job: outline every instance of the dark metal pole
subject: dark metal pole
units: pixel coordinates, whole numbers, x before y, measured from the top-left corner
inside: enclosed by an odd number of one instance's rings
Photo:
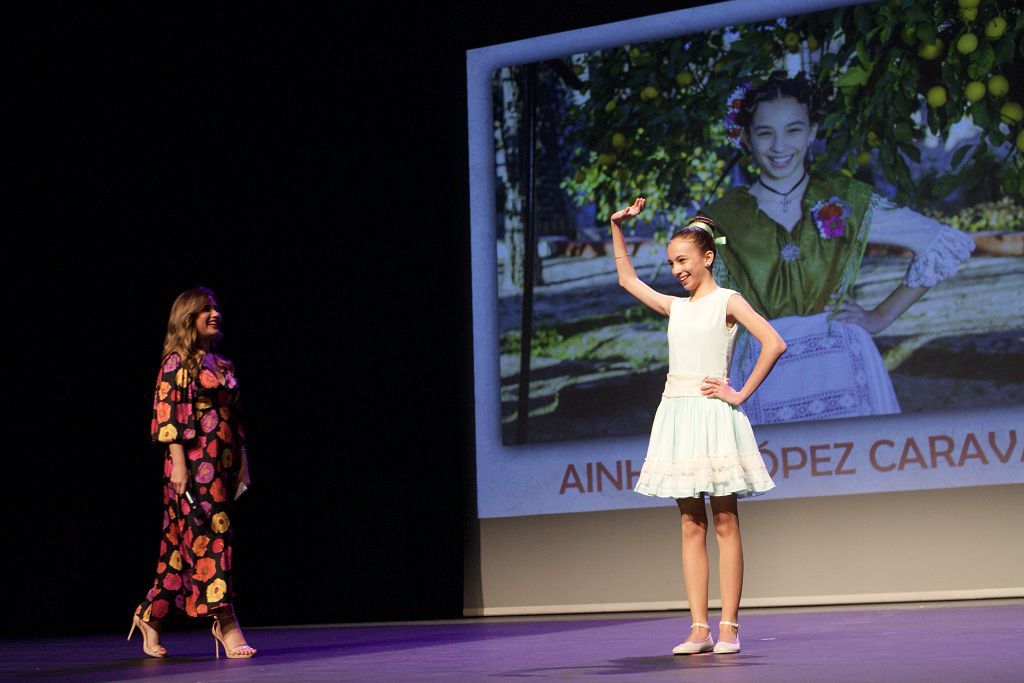
[[[534,215],[534,193],[535,109],[534,98],[536,86],[537,64],[532,63],[525,65],[525,81],[523,90],[526,136],[521,136],[520,163],[525,167],[519,177],[525,178],[525,186],[523,213],[524,229],[524,279],[521,312],[522,316],[518,404],[517,409],[516,444],[525,444],[528,438],[529,394],[533,316],[534,260],[537,254]]]

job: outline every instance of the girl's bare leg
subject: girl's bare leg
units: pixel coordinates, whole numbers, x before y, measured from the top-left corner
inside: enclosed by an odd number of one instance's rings
[[[685,587],[691,615],[692,622],[707,623],[708,613],[708,587],[709,571],[706,544],[706,536],[708,521],[703,497],[695,498],[676,499],[681,515],[682,537],[682,562]],[[690,631],[687,641],[698,642],[707,638],[710,632],[702,627]]]
[[[738,623],[738,610],[742,591],[743,571],[743,558],[736,495],[711,497],[711,506],[719,551],[719,567],[722,608],[722,619]],[[726,625],[719,625],[719,640],[732,643],[737,642],[736,628]]]

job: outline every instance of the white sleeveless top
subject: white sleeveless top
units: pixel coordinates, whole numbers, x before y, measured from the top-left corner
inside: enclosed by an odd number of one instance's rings
[[[720,287],[694,301],[688,298],[674,297],[671,305],[668,329],[669,355],[669,371],[663,395],[667,397],[690,396],[702,396],[700,386],[704,377],[713,376],[728,379],[728,372],[738,329],[738,323],[729,328],[726,323],[727,302],[735,290]]]

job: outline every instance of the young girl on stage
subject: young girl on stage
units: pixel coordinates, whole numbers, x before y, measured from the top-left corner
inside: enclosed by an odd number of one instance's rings
[[[711,271],[716,254],[713,220],[699,215],[672,236],[666,251],[672,274],[691,295],[687,298],[658,293],[638,278],[631,263],[621,229],[622,222],[641,213],[646,201],[639,197],[632,205],[611,215],[611,230],[619,284],[642,303],[668,317],[669,371],[663,396],[655,416],[647,456],[635,489],[640,494],[676,498],[682,521],[683,573],[692,621],[690,636],[672,650],[676,654],[740,652],[738,614],[742,586],[743,562],[736,499],[762,494],[774,487],[757,446],[749,421],[738,407],[759,387],[787,347],[781,337],[737,292],[718,286]],[[717,645],[712,638],[707,622],[708,598],[707,517],[704,496],[709,496],[719,548],[722,612]],[[727,375],[738,326],[742,325],[762,345],[757,363],[740,389],[731,388]]]

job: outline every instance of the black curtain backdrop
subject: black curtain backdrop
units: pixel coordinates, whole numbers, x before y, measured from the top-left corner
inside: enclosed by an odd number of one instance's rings
[[[113,632],[128,628],[131,612],[150,586],[159,545],[161,450],[148,442],[152,395],[169,306],[178,292],[202,283],[218,292],[226,318],[222,351],[237,364],[246,404],[254,486],[240,501],[235,521],[237,610],[245,625],[453,618],[461,615],[463,540],[473,508],[473,434],[465,49],[685,7],[698,3],[635,2],[620,4],[520,2],[384,8],[356,16],[335,5],[86,7],[69,3],[25,24],[26,47],[14,61],[29,86],[15,109],[26,116],[13,132],[30,150],[17,216],[9,227],[4,262],[7,321],[4,506],[5,636]]]

